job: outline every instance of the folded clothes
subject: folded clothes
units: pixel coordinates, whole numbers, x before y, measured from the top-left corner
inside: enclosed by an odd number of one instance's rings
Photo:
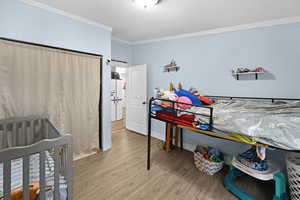
[[[164,120],[176,123],[189,126],[192,126],[195,119],[195,116],[193,115],[189,115],[185,114],[180,116],[181,117],[177,117],[176,113],[171,112],[163,110],[159,111],[156,114],[157,117]]]

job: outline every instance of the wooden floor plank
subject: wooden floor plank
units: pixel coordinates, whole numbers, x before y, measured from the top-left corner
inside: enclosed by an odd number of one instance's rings
[[[161,141],[153,139],[152,146],[152,163],[150,172],[146,170],[146,151],[147,137],[128,131],[124,127],[124,122],[119,121],[113,124],[113,148],[108,151],[99,153],[89,157],[74,162],[75,173],[74,182],[74,200],[156,200],[156,199],[169,200],[237,200],[234,196],[224,188],[223,183],[224,177],[226,173],[226,169],[213,176],[207,176],[200,173],[194,166],[192,153],[184,150],[176,149],[168,154],[162,150]],[[271,199],[273,191],[272,184],[266,184],[245,176],[235,182],[244,189],[258,199]]]

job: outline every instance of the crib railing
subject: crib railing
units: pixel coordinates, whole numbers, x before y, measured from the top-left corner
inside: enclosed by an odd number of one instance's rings
[[[34,154],[39,154],[39,185],[40,183],[39,199],[46,200],[46,174],[45,167],[46,151],[51,151],[55,153],[52,155],[54,162],[54,200],[60,200],[60,181],[59,176],[61,175],[65,177],[67,184],[67,192],[68,200],[72,199],[72,151],[72,137],[69,135],[60,135],[47,118],[31,117],[29,118],[18,118],[0,121],[0,131],[2,142],[0,152],[0,163],[3,163],[3,192],[4,200],[11,200],[11,178],[12,161],[21,158],[23,163],[22,167],[23,167],[23,200],[29,200],[30,182],[30,156]]]

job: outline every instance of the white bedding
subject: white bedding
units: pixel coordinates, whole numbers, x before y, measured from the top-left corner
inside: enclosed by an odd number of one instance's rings
[[[12,161],[11,166],[11,190],[13,190],[23,185],[22,181],[23,179],[23,166],[22,168],[23,163],[22,158]],[[52,157],[50,156],[49,152],[46,152],[45,166],[46,180],[46,185],[51,187],[54,188],[54,161]],[[30,182],[35,181],[39,181],[39,154],[35,154],[30,156],[30,173],[29,180]],[[60,199],[62,200],[66,200],[67,198],[67,186],[65,178],[62,176],[60,176]],[[0,194],[3,194],[3,165],[1,162],[0,167]],[[51,191],[46,192],[46,199],[49,200],[55,199],[53,197],[54,193],[53,190],[49,190]]]
[[[213,105],[214,110],[214,128],[227,132],[234,132],[246,135],[259,142],[290,150],[300,150],[300,101],[284,101],[272,103],[269,101],[255,100],[222,100],[221,102]],[[201,114],[209,115],[208,109],[193,107],[187,111],[189,111]],[[197,116],[195,117],[207,123],[209,121],[208,117]]]

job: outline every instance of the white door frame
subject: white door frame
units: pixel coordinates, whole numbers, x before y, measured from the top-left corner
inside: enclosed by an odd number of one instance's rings
[[[148,91],[147,92],[148,87],[147,74],[147,64],[138,65],[128,68],[128,82],[127,93],[126,116],[126,129],[142,134],[147,135],[147,121],[148,117],[147,113],[148,113],[147,101],[148,97],[147,95]]]

